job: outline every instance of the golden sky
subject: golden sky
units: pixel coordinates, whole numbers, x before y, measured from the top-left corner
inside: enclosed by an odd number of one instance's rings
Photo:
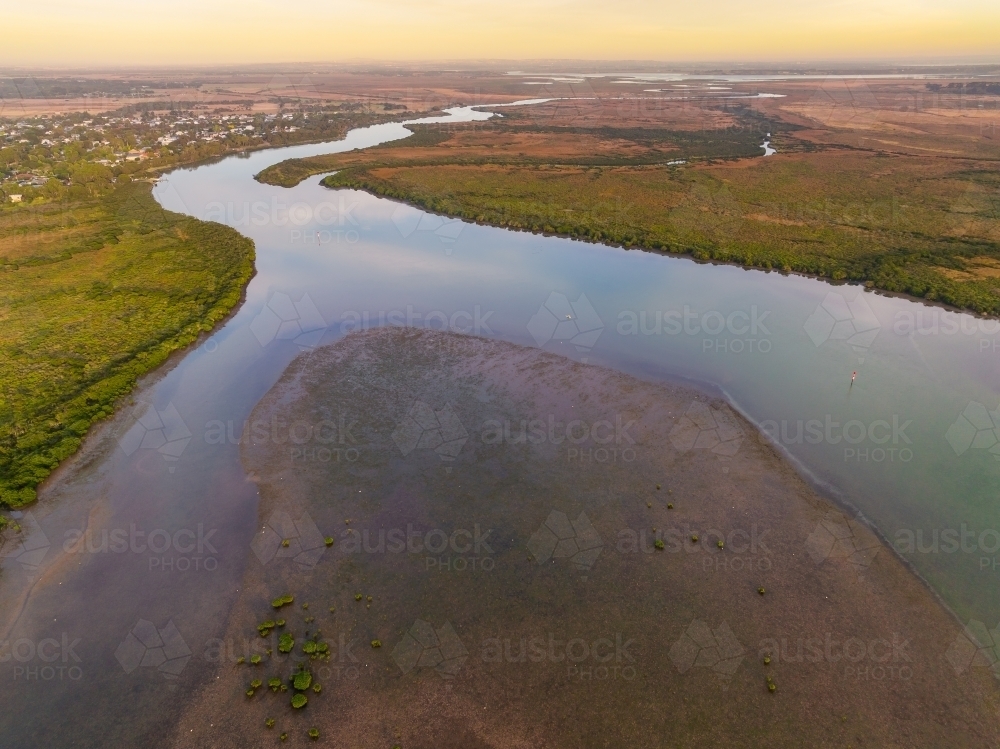
[[[187,64],[357,60],[576,59],[795,61],[845,59],[887,59],[902,60],[956,58],[988,62],[1000,60],[1000,0],[781,0],[753,3],[734,0],[391,0],[21,0],[0,0],[0,65]]]

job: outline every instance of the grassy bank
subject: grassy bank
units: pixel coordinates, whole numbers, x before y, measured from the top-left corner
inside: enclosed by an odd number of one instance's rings
[[[697,258],[861,282],[878,289],[907,294],[981,313],[1000,314],[1000,216],[995,196],[1000,184],[995,172],[974,169],[929,175],[903,158],[884,159],[890,172],[880,182],[869,179],[874,155],[838,154],[821,157],[836,164],[820,169],[815,162],[820,157],[775,159],[746,168],[716,167],[681,169],[668,167],[486,166],[406,166],[345,169],[322,180],[330,188],[353,188],[404,201],[438,213],[514,229],[557,234],[616,245],[690,254]]]
[[[189,344],[231,312],[253,272],[254,243],[230,228],[164,211],[153,199],[149,183],[128,183],[88,199],[3,208],[0,215],[0,504],[14,508],[34,500],[36,485],[78,448],[91,425],[111,414],[117,401],[132,390],[139,378],[166,360],[170,353]]]

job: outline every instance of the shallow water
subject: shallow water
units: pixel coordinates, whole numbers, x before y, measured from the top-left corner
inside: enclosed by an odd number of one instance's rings
[[[291,190],[258,184],[252,175],[283,159],[364,147],[409,134],[395,122],[352,131],[344,141],[256,152],[169,174],[153,192],[166,208],[230,224],[257,242],[257,271],[243,305],[226,325],[141,395],[152,407],[77,483],[57,486],[53,496],[24,515],[25,544],[5,547],[0,592],[9,658],[0,662],[4,712],[0,725],[5,746],[100,746],[167,731],[191,685],[211,672],[212,665],[189,655],[220,632],[246,565],[256,563],[249,547],[257,520],[255,485],[246,482],[235,443],[252,408],[296,354],[364,325],[403,324],[441,326],[532,345],[654,379],[690,380],[722,391],[737,408],[772,434],[815,482],[858,510],[901,550],[963,621],[976,618],[993,627],[1000,618],[1000,532],[997,518],[1000,447],[992,452],[1000,425],[1000,339],[996,323],[826,282],[461,223],[354,191],[327,191],[316,176]],[[464,108],[453,113],[456,120],[486,119],[490,115]],[[718,447],[709,434],[692,449]]]

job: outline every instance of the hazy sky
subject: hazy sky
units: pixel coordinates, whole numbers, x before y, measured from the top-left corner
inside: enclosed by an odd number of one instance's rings
[[[732,0],[175,0],[0,0],[0,65],[223,63],[351,60],[572,58],[579,59],[719,60],[798,60],[848,58],[884,59],[960,57],[994,61],[1000,58],[1000,0],[781,0],[754,3]]]

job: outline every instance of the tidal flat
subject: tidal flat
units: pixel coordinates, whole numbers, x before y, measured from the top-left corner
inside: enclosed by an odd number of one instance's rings
[[[270,425],[240,446],[244,467],[259,489],[259,532],[220,649],[218,672],[194,693],[175,733],[175,746],[269,746],[286,733],[288,746],[311,744],[310,729],[337,745],[365,747],[719,746],[984,746],[997,742],[998,688],[990,669],[965,652],[971,645],[961,626],[919,579],[864,524],[816,493],[766,441],[721,399],[680,384],[656,383],[511,343],[427,330],[383,328],[350,335],[297,357],[254,409],[250,423]]]

